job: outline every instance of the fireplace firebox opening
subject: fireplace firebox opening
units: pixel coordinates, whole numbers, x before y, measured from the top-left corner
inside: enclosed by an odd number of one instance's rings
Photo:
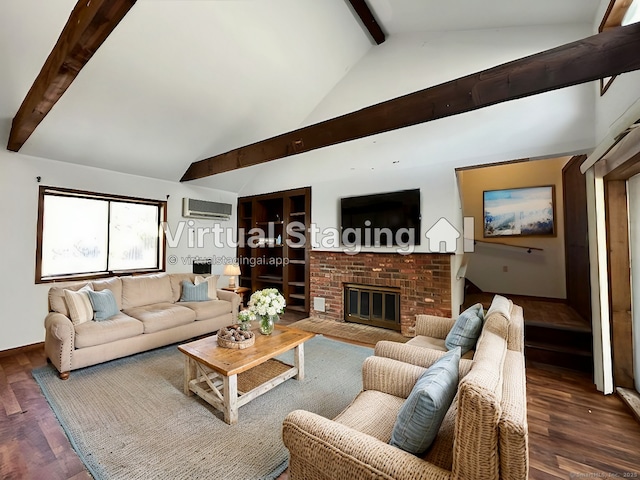
[[[344,321],[351,322],[375,326],[399,331],[401,330],[400,319],[400,288],[352,284],[344,284]]]

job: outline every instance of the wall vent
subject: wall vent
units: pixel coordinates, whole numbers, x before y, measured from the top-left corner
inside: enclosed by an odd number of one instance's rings
[[[229,220],[231,216],[232,208],[231,204],[200,200],[188,198],[183,198],[183,217],[190,218],[218,219]]]

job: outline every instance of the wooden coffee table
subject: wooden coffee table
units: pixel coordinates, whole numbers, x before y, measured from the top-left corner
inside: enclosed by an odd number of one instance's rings
[[[238,408],[292,377],[300,380],[304,379],[304,343],[316,334],[288,327],[276,325],[273,334],[266,336],[255,331],[256,338],[253,346],[243,349],[224,348],[218,345],[216,336],[207,337],[196,341],[181,345],[177,348],[185,355],[184,392],[188,395],[195,394],[223,413],[225,422],[232,425],[238,422]],[[259,365],[294,348],[294,366],[272,379],[246,392],[238,392],[237,375]]]

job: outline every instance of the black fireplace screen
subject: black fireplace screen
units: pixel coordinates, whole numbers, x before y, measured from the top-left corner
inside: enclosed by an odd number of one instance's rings
[[[362,285],[346,284],[344,297],[345,301],[344,315],[345,321],[366,324],[400,331],[400,289],[384,287]]]

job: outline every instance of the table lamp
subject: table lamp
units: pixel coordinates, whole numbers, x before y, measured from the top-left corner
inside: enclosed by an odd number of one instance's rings
[[[239,265],[235,264],[227,264],[224,268],[222,275],[229,276],[229,288],[236,288],[236,279],[235,277],[240,275],[241,271]]]

